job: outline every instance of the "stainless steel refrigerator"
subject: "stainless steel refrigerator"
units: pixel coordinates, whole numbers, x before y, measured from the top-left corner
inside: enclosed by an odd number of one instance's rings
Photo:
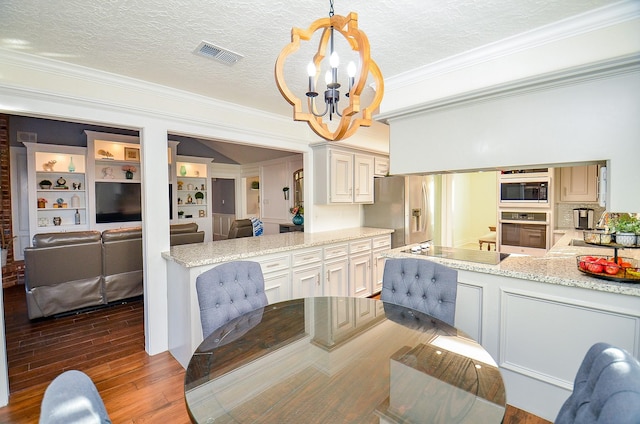
[[[375,179],[374,204],[364,205],[364,216],[363,225],[367,227],[382,228],[390,228],[395,230],[392,236],[392,248],[428,241],[439,244],[439,222],[436,212],[440,202],[436,202],[440,176],[394,176]]]

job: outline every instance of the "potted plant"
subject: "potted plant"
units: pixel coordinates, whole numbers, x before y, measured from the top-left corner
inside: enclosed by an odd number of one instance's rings
[[[124,165],[123,167],[122,165],[122,169],[125,173],[125,178],[128,179],[133,179],[133,176],[137,169],[135,166],[128,165]]]
[[[615,234],[616,243],[628,246],[638,245],[638,234],[640,234],[640,219],[634,215],[626,213],[621,213],[611,219],[610,228]]]
[[[178,211],[178,218],[180,219],[184,218],[184,211],[180,210],[182,211]]]
[[[202,204],[204,198],[204,194],[201,192],[199,191],[194,194],[194,195],[197,204]]]

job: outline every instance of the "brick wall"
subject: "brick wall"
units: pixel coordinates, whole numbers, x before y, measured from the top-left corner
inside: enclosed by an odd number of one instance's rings
[[[0,221],[2,228],[0,229],[4,235],[5,243],[9,244],[7,264],[2,270],[2,285],[5,287],[16,285],[18,281],[18,274],[22,272],[24,267],[22,261],[18,262],[14,262],[13,247],[13,243],[9,242],[13,239],[11,204],[10,156],[9,130],[8,126],[9,120],[9,116],[0,114],[0,207]]]

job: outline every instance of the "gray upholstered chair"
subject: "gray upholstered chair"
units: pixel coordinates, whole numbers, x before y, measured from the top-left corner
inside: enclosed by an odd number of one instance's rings
[[[243,314],[257,309],[266,306],[268,302],[264,289],[264,280],[261,268],[257,262],[245,261],[236,261],[219,265],[199,275],[196,280],[196,289],[198,298],[203,335],[205,339],[215,330],[235,318]]]
[[[561,408],[555,422],[557,424],[607,424],[611,423],[622,424],[640,423],[640,362],[626,351],[606,343],[597,343],[588,350],[580,366],[575,379],[573,391]]]
[[[41,405],[39,424],[71,424],[75,423],[110,424],[111,422],[102,399],[93,382],[87,375],[80,371],[71,370],[62,373],[53,380],[46,389]]]
[[[423,312],[449,324],[454,325],[457,290],[457,271],[440,264],[427,260],[412,258],[404,258],[400,259],[387,259],[385,265],[383,276],[383,285],[381,295],[382,301],[399,305]]]
[[[242,219],[238,220],[234,220],[231,224],[230,229],[228,235],[228,239],[247,237],[253,237],[253,225],[250,219]]]

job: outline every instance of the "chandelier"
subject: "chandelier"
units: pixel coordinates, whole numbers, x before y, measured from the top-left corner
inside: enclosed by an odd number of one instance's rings
[[[330,0],[329,17],[315,20],[308,29],[291,28],[291,43],[284,47],[276,61],[275,68],[275,77],[278,88],[283,97],[292,105],[294,110],[293,117],[294,121],[307,121],[312,130],[321,137],[330,141],[340,140],[351,136],[361,126],[369,127],[372,122],[372,114],[380,105],[384,91],[384,84],[381,72],[376,63],[371,59],[369,42],[365,33],[359,30],[357,14],[353,12],[346,16],[334,15],[333,0]],[[317,51],[307,66],[308,90],[304,95],[307,107],[303,110],[303,101],[286,85],[284,68],[287,58],[300,49],[301,41],[309,41],[317,30],[322,30]],[[355,53],[357,60],[349,62],[346,68],[346,91],[342,100],[340,96],[340,89],[344,86],[340,82],[339,76],[344,78],[344,70],[340,68],[340,58],[335,48],[336,37],[343,36],[349,49]],[[373,78],[375,85],[375,93],[370,103],[364,107],[359,103],[369,75]],[[324,79],[326,87],[321,98],[316,90],[323,67],[327,70]]]

